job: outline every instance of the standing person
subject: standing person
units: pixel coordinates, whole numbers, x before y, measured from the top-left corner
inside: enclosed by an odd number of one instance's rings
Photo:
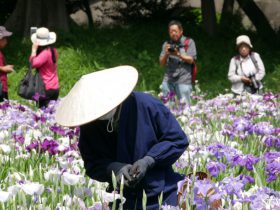
[[[87,175],[93,179],[103,182],[108,182],[112,185],[112,171],[115,173],[117,182],[119,187],[121,181],[121,177],[124,176],[124,196],[126,200],[124,208],[129,210],[142,209],[142,197],[144,189],[147,196],[147,210],[159,209],[158,202],[159,195],[163,192],[163,204],[177,206],[177,182],[183,179],[180,175],[174,172],[171,165],[177,160],[186,149],[188,145],[188,139],[173,115],[160,101],[148,94],[132,91],[137,82],[138,76],[137,70],[129,66],[122,66],[93,73],[84,76],[79,80],[57,108],[56,117],[56,121],[63,126],[70,126],[68,127],[80,126],[80,136],[78,145],[83,159]]]
[[[56,35],[54,32],[50,32],[47,28],[41,27],[43,28],[38,28],[36,32],[31,35],[31,40],[33,44],[31,54],[29,59],[32,64],[32,67],[37,69],[44,83],[46,92],[45,96],[40,97],[38,102],[39,104],[39,108],[46,107],[51,100],[57,100],[59,95],[59,82],[57,68],[57,60],[58,56],[56,48],[53,47],[53,45],[56,41]]]
[[[195,42],[190,38],[185,37],[183,34],[183,29],[182,24],[178,21],[171,21],[168,26],[170,41],[164,42],[160,56],[159,60],[161,66],[166,66],[166,69],[162,85],[163,96],[167,97],[170,91],[175,92],[179,99],[191,104],[192,80],[192,65],[195,61],[197,57]],[[188,43],[186,46],[186,41],[188,38]]]
[[[253,94],[258,92],[262,87],[261,81],[265,75],[265,70],[263,62],[259,54],[252,51],[253,46],[252,45],[249,37],[245,35],[241,35],[236,38],[236,47],[238,51],[238,55],[233,57],[230,62],[228,74],[228,78],[232,85],[231,90],[235,95],[239,95],[243,93],[243,92],[247,92]]]
[[[8,100],[8,79],[7,74],[13,72],[13,65],[6,65],[5,60],[4,53],[3,55],[2,48],[3,50],[6,46],[8,42],[7,37],[11,36],[12,34],[12,32],[7,31],[5,27],[4,26],[0,26],[0,102],[3,102],[5,98],[6,99]]]

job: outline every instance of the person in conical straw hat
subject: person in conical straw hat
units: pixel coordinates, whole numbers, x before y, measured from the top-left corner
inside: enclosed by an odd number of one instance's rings
[[[159,209],[158,202],[158,197],[163,191],[163,203],[175,206],[177,205],[177,182],[184,178],[173,171],[172,165],[182,154],[186,149],[188,145],[188,139],[173,115],[159,100],[148,94],[133,91],[138,79],[138,72],[134,67],[128,66],[120,66],[113,68],[107,69],[82,76],[58,106],[55,117],[58,124],[71,127],[80,126],[80,136],[78,144],[87,174],[90,178],[103,182],[109,182],[112,190],[112,172],[115,173],[118,186],[120,185],[122,175],[124,178],[124,197],[127,199],[124,205],[124,209],[142,209],[142,198],[144,189],[147,196],[147,209]]]

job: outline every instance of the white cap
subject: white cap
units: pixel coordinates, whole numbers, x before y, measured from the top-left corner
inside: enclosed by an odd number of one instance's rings
[[[45,28],[46,27],[41,27],[36,30],[36,33],[34,33],[31,35],[31,39],[32,43],[36,43],[40,46],[44,46],[52,44],[56,42],[56,33],[54,32],[49,32],[49,29]]]
[[[236,45],[238,46],[243,43],[247,44],[250,48],[254,48],[253,47],[251,43],[250,38],[246,35],[241,35],[237,37],[236,40]]]

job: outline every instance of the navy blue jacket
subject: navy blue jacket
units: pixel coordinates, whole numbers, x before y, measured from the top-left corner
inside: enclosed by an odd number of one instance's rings
[[[158,209],[158,197],[163,191],[163,204],[177,205],[177,182],[182,179],[182,176],[174,172],[171,165],[177,160],[186,149],[189,143],[187,137],[170,111],[161,102],[150,95],[145,93],[133,92],[122,104],[121,112],[118,127],[114,132],[108,133],[106,129],[108,121],[97,120],[88,124],[81,126],[80,134],[79,147],[84,163],[87,175],[93,179],[100,181],[105,181],[111,183],[111,176],[107,174],[107,166],[112,162],[119,162],[131,164],[147,155],[153,157],[155,161],[154,167],[148,171],[140,183],[134,189],[128,188],[124,188],[124,196],[127,200],[125,204],[125,209],[142,209],[142,194],[144,189],[147,196],[147,209]]]

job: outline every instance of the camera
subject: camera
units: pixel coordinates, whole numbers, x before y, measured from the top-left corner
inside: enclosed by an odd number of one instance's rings
[[[176,43],[172,42],[174,41],[169,41],[168,44],[170,44],[170,48],[167,50],[172,53],[175,52],[176,49],[179,50],[180,45]]]
[[[36,34],[37,28],[37,27],[30,27],[30,35],[34,34],[35,32]]]
[[[257,79],[256,81],[255,75],[252,75],[249,77],[252,83],[252,86],[256,89],[260,89],[260,85],[261,86],[259,81]]]

